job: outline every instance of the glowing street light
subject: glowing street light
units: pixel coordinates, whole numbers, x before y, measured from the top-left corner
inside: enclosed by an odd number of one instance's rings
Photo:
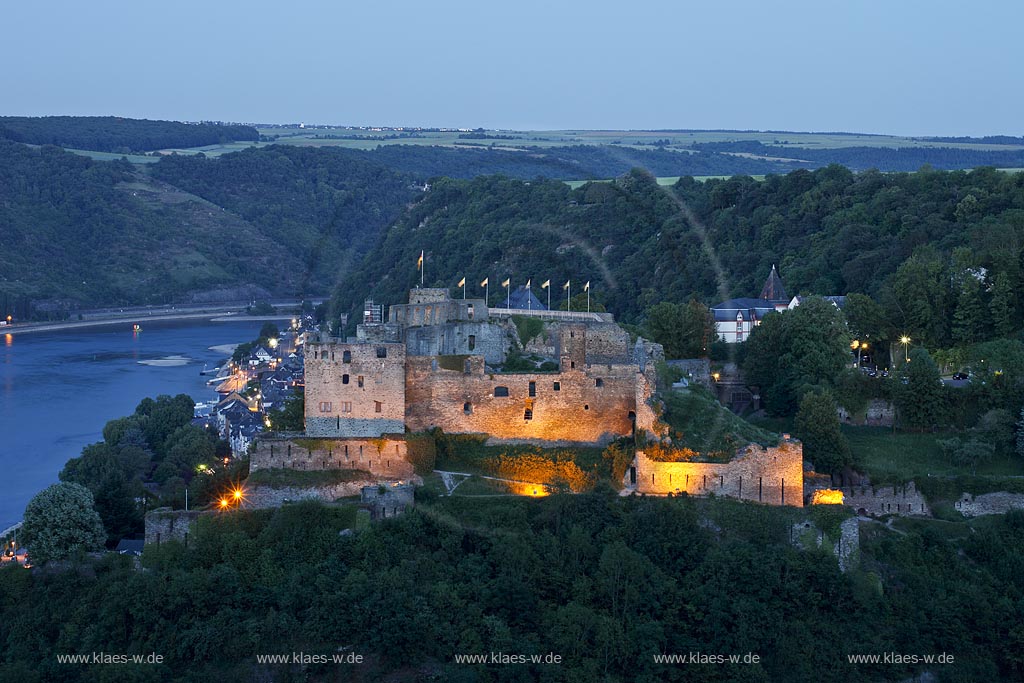
[[[905,362],[909,362],[908,347],[912,340],[909,336],[904,334],[899,339],[900,343],[904,346],[905,352]]]

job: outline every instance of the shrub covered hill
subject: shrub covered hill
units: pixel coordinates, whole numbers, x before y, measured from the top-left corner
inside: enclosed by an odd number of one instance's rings
[[[799,171],[758,181],[746,176],[700,182],[684,177],[671,187],[659,187],[651,176],[637,170],[611,183],[591,183],[574,190],[559,182],[537,180],[526,182],[499,177],[439,181],[387,231],[380,243],[343,279],[334,298],[335,312],[355,312],[366,295],[388,304],[402,301],[406,291],[418,283],[417,259],[421,249],[426,251],[426,284],[451,287],[465,274],[471,295],[483,296],[479,282],[489,276],[492,306],[505,296],[499,282],[510,276],[514,286],[551,279],[558,302],[562,283],[571,279],[574,293],[591,280],[593,297],[626,322],[636,322],[647,307],[664,300],[685,301],[693,294],[709,303],[735,296],[757,296],[773,264],[777,264],[791,292],[827,295],[860,291],[890,305],[896,321],[921,312],[902,310],[893,289],[895,274],[904,266],[901,286],[913,288],[916,271],[947,262],[954,249],[968,265],[1006,273],[1015,287],[1019,287],[1024,236],[1024,176],[988,169],[949,172],[926,170],[910,174],[855,173],[836,165],[813,171]]]
[[[46,299],[59,301],[63,309],[100,304],[120,305],[180,302],[226,286],[252,285],[280,296],[326,293],[336,283],[339,270],[374,244],[379,233],[417,192],[411,178],[352,155],[294,147],[278,147],[240,152],[216,160],[200,157],[167,157],[149,166],[134,166],[124,161],[100,162],[50,146],[36,148],[0,140],[0,302],[8,312],[27,318]]]

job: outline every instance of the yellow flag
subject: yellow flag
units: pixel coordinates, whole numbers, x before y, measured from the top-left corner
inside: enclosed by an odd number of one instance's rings
[[[424,252],[425,251],[421,250],[421,253],[418,259],[417,265],[418,269],[422,269],[424,258]]]
[[[542,285],[542,289],[546,289],[548,288],[550,284],[550,280],[546,280]]]
[[[506,278],[502,283],[502,286],[508,288],[510,285],[510,278]]]
[[[488,285],[489,281],[489,277],[487,278],[485,278],[480,284],[481,287],[485,287]]]
[[[464,287],[466,281],[464,276],[459,282],[457,286],[460,287]]]

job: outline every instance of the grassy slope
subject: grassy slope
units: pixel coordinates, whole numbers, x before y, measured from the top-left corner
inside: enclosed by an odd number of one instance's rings
[[[764,445],[776,445],[779,439],[778,435],[744,420],[721,405],[707,389],[699,386],[693,386],[687,389],[667,391],[662,396],[665,406],[664,420],[670,425],[674,443],[708,455],[725,452],[730,453],[749,443],[758,443]]]

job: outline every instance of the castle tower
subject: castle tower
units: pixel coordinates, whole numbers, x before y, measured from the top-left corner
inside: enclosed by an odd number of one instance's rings
[[[582,324],[563,323],[559,327],[559,355],[561,372],[582,371],[586,368],[586,326]]]

